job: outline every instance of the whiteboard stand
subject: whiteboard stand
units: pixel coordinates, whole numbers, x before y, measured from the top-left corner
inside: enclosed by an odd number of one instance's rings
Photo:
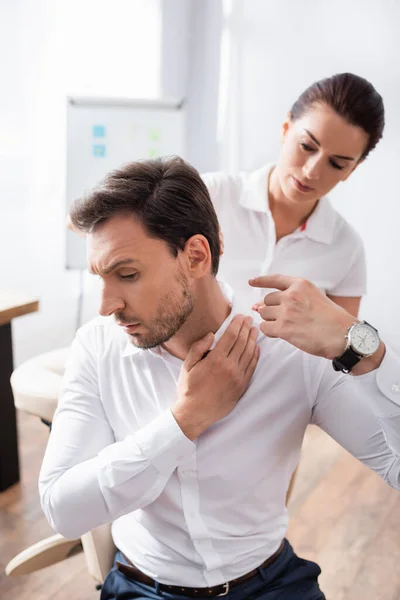
[[[86,269],[79,269],[79,287],[77,307],[76,317],[75,330],[76,332],[82,325],[83,308],[84,294],[84,282]]]

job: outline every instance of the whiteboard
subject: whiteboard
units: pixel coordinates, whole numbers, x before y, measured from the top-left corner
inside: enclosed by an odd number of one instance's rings
[[[95,185],[109,172],[125,163],[139,159],[154,158],[167,155],[178,155],[185,158],[185,114],[183,102],[164,100],[127,100],[117,99],[70,97],[67,101],[67,157],[66,180],[66,213],[73,201]],[[67,229],[66,234],[66,269],[86,269],[86,247],[84,239]]]

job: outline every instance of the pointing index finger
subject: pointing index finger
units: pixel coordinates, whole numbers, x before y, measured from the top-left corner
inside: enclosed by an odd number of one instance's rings
[[[294,282],[295,278],[287,275],[279,274],[273,274],[271,275],[265,275],[256,277],[249,280],[249,285],[253,287],[262,288],[277,289],[283,291],[289,288],[292,283]]]

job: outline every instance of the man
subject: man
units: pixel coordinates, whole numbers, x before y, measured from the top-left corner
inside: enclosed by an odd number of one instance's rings
[[[103,585],[101,599],[212,597],[313,600],[324,599],[317,582],[320,567],[297,557],[284,537],[287,528],[286,491],[298,458],[306,425],[316,423],[394,487],[399,487],[400,460],[399,407],[396,392],[399,362],[368,323],[357,325],[349,334],[352,345],[347,350],[345,336],[355,319],[307,282],[284,276],[268,276],[253,280],[251,285],[278,289],[267,296],[263,307],[255,307],[263,320],[260,333],[250,318],[236,314],[227,289],[216,280],[220,250],[218,222],[206,188],[197,172],[179,158],[132,163],[112,174],[71,209],[73,227],[87,233],[89,268],[103,279],[101,316],[80,329],[74,342],[61,396],[40,477],[42,507],[52,527],[67,537],[77,537],[103,523],[113,522],[113,537],[118,550],[115,566]],[[332,359],[337,370],[352,371],[356,378],[333,370]]]

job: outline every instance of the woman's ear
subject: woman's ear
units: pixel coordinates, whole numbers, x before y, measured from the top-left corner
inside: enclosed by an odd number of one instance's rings
[[[292,124],[291,113],[289,112],[286,117],[282,125],[281,130],[281,142],[283,143],[288,132],[290,128],[291,122]]]
[[[223,234],[221,230],[219,230],[219,234],[220,250],[220,258],[224,253],[224,238]]]

